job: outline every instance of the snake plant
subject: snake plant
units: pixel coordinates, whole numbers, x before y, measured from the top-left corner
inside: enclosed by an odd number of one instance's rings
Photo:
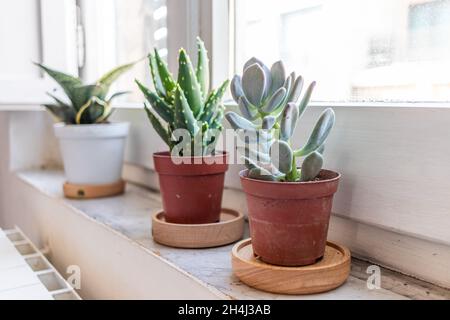
[[[333,110],[329,108],[324,111],[319,118],[308,140],[301,148],[294,150],[292,144],[294,129],[307,107],[316,83],[312,81],[301,98],[304,79],[300,76],[296,77],[294,72],[286,76],[285,68],[281,61],[274,63],[270,69],[256,58],[252,58],[244,65],[243,76],[235,75],[231,84],[231,91],[234,99],[238,104],[242,116],[234,112],[228,112],[225,116],[233,128],[238,131],[241,137],[245,142],[245,146],[240,148],[245,164],[249,170],[248,177],[264,180],[293,182],[300,181],[312,181],[317,177],[322,167],[323,159],[324,144],[335,122],[335,115]],[[297,159],[305,156],[301,169],[297,169]]]
[[[227,89],[229,81],[224,81],[218,89],[209,90],[209,59],[203,41],[197,37],[197,64],[195,68],[185,50],[180,48],[178,60],[178,75],[176,81],[169,71],[167,65],[160,56],[156,48],[148,57],[154,90],[149,89],[136,79],[136,82],[149,104],[150,108],[144,102],[144,107],[150,121],[155,130],[172,151],[177,146],[183,145],[184,150],[189,151],[180,155],[205,155],[213,153],[217,142],[218,135],[222,129],[222,121],[224,114],[224,108],[222,104],[222,98]],[[188,137],[184,136],[182,140],[177,134],[181,131],[187,133]]]
[[[47,109],[57,119],[67,124],[84,124],[105,123],[112,113],[111,100],[128,92],[121,91],[108,96],[109,89],[113,82],[121,75],[132,67],[135,62],[116,67],[105,74],[93,84],[84,84],[80,78],[52,69],[39,63],[34,63],[39,67],[57,82],[61,87],[68,98],[67,102],[62,100],[51,93],[46,92],[56,102],[52,104],[43,104]]]

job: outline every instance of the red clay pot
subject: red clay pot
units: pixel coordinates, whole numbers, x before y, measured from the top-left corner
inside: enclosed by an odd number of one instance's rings
[[[221,209],[222,196],[224,185],[224,177],[228,167],[228,153],[224,152],[220,152],[216,155],[203,157],[194,157],[188,158],[192,163],[177,164],[173,162],[184,158],[178,157],[171,157],[170,152],[160,152],[153,154],[155,169],[158,173],[164,213],[166,221],[171,223],[186,224],[196,224],[211,223],[219,221]]]
[[[319,180],[308,182],[273,182],[247,178],[247,169],[240,172],[241,183],[246,194],[249,214],[250,230],[254,252],[266,263],[284,266],[300,266],[314,263],[323,256],[325,249],[333,196],[337,190],[340,174],[327,170],[322,170],[319,174]]]

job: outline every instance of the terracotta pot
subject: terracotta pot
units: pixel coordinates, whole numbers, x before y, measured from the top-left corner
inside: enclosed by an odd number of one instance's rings
[[[249,214],[250,230],[254,252],[265,262],[276,265],[287,266],[300,266],[314,263],[323,256],[325,249],[333,196],[337,190],[340,174],[327,170],[322,170],[319,175],[320,180],[308,182],[274,182],[252,179],[247,177],[247,169],[240,172],[241,183],[246,194]]]
[[[158,173],[164,213],[166,221],[171,223],[190,224],[194,224],[211,223],[219,221],[221,209],[222,196],[224,185],[224,177],[228,167],[228,153],[224,152],[220,152],[215,156],[185,158],[177,157],[171,157],[170,152],[160,152],[153,154],[155,169]],[[183,158],[191,162],[178,164],[174,162],[180,162]]]

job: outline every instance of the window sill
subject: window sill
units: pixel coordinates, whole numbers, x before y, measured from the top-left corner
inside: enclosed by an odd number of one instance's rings
[[[152,256],[168,268],[174,268],[189,281],[198,284],[211,293],[210,297],[226,299],[278,299],[283,298],[306,299],[403,299],[412,294],[404,289],[404,282],[419,281],[387,271],[391,275],[382,281],[389,289],[369,290],[364,280],[368,275],[364,273],[366,266],[362,261],[353,258],[351,275],[345,284],[336,290],[326,293],[308,296],[284,296],[260,292],[242,284],[232,274],[230,259],[230,252],[232,245],[217,248],[197,250],[168,248],[155,243],[151,237],[151,211],[161,207],[159,194],[129,183],[125,195],[111,198],[81,201],[65,199],[62,195],[61,185],[64,181],[63,172],[55,170],[31,170],[18,173],[18,178],[32,188],[32,192],[39,192],[52,201],[64,205],[76,219],[88,220],[89,224],[101,227],[112,237],[118,235],[130,246],[138,246],[139,260],[130,262],[136,264],[147,256]],[[96,256],[90,257],[94,266],[100,265],[102,257],[108,256],[109,252],[117,250],[112,241],[110,246],[95,249],[102,252],[96,261]],[[82,243],[70,243],[72,255],[65,254],[66,259],[70,260],[63,263],[77,263],[77,252],[83,251]],[[154,280],[159,266],[155,264],[155,270],[148,269],[140,274],[133,274],[133,277]],[[113,272],[109,266],[119,265],[120,261],[110,260],[107,266],[102,265],[102,273],[113,278]],[[171,278],[163,279],[175,291],[181,291],[183,284]],[[126,298],[158,297],[157,293],[136,291],[135,295]],[[127,274],[123,274],[122,280],[129,290],[133,293],[132,280],[127,284]],[[95,288],[89,288],[89,298],[105,298],[99,294],[95,294]],[[99,270],[89,270],[92,266],[81,266],[86,273],[98,273]],[[55,223],[47,223],[46,228],[65,228]],[[51,248],[52,254],[58,260],[58,248]],[[430,297],[429,285],[427,285],[428,296],[420,283],[424,297]],[[79,237],[88,236],[87,230],[80,230]],[[187,290],[183,298],[195,298]],[[95,242],[92,238],[91,245],[95,246]],[[413,294],[417,297],[417,288]],[[62,215],[61,209],[57,214]],[[60,217],[63,221],[67,217]],[[179,293],[173,297],[180,297]],[[36,207],[41,206],[37,202]],[[91,286],[88,282],[85,286]]]

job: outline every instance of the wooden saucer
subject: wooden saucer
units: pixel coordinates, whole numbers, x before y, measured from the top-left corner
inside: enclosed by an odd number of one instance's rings
[[[204,248],[221,246],[232,243],[242,238],[244,230],[244,215],[234,210],[223,208],[220,217],[220,221],[216,223],[200,224],[181,224],[167,223],[164,219],[164,211],[158,211],[152,215],[152,234],[155,241],[161,244],[173,247],[184,248]]]
[[[115,183],[99,185],[83,185],[71,184],[67,182],[63,184],[63,189],[65,197],[69,198],[78,199],[88,199],[105,197],[117,195],[124,193],[126,183],[123,179]]]
[[[251,239],[245,239],[236,244],[232,250],[232,266],[234,274],[243,282],[252,287],[264,291],[281,294],[309,294],[323,292],[336,288],[345,282],[350,272],[351,256],[350,251],[345,247],[331,242],[327,242],[324,257],[315,264],[301,267],[286,267],[267,264],[254,255],[251,243]]]

